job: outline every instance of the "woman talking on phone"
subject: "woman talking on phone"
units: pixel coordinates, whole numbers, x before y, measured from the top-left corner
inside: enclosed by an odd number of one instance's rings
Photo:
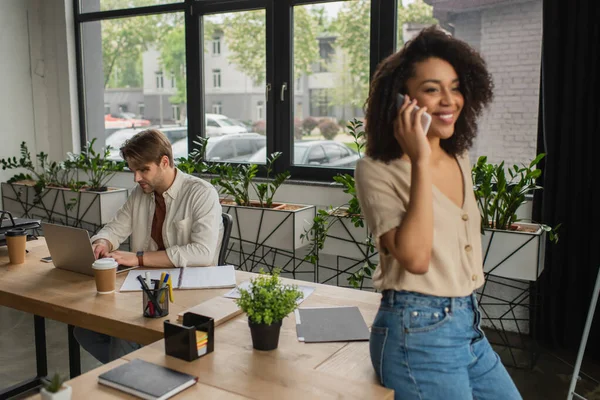
[[[396,399],[452,400],[475,399],[521,399],[519,392],[480,328],[480,315],[474,291],[484,283],[480,236],[480,216],[473,192],[468,151],[476,134],[476,120],[493,97],[493,82],[482,57],[465,43],[446,34],[434,26],[424,30],[398,52],[382,61],[374,74],[366,107],[367,156],[357,163],[355,174],[358,199],[379,251],[380,261],[373,278],[374,287],[382,292],[381,304],[371,331],[370,346],[371,359],[380,383],[395,390]],[[424,113],[430,114],[431,123],[426,133],[423,128]]]

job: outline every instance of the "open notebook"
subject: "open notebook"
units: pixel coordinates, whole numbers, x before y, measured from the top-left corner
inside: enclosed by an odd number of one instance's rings
[[[136,277],[140,275],[145,278],[145,272],[150,272],[151,279],[160,279],[162,272],[170,273],[173,284],[173,289],[197,289],[224,288],[235,287],[236,283],[235,270],[231,264],[225,266],[203,267],[171,268],[173,269],[138,269],[130,271],[120,290],[121,292],[132,291],[142,291],[141,286]]]

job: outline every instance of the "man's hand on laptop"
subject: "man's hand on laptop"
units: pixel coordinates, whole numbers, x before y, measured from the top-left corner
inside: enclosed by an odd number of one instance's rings
[[[113,258],[120,265],[129,266],[133,267],[134,266],[138,266],[138,258],[136,253],[121,251],[117,250],[108,254],[107,257]]]
[[[93,251],[94,251],[94,255],[96,259],[108,257],[112,246],[111,245],[109,241],[105,239],[99,239],[95,241],[94,241],[92,245]]]

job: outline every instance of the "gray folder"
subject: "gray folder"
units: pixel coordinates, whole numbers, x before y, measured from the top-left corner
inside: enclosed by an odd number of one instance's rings
[[[303,308],[295,310],[297,334],[299,340],[307,343],[316,342],[360,341],[369,340],[370,332],[358,308],[359,307],[326,307],[322,308]]]

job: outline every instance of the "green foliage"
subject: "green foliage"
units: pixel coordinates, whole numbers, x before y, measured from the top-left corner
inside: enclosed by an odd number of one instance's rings
[[[157,28],[162,17],[158,15],[151,15],[133,18],[119,18],[102,21],[102,43],[103,57],[104,87],[142,87],[142,53],[155,41],[160,29]],[[102,0],[102,9],[112,10],[123,8],[123,0]],[[130,0],[127,7],[139,7],[155,4],[155,0]]]
[[[44,385],[45,390],[51,393],[58,393],[62,388],[63,390],[63,385],[67,378],[63,378],[58,372],[53,375],[53,376],[51,380]]]
[[[22,142],[20,146],[21,156],[18,160],[14,157],[0,160],[3,170],[7,169],[22,168],[28,170],[31,174],[18,173],[7,181],[11,183],[26,180],[34,180],[36,193],[38,197],[47,186],[66,188],[77,191],[87,185],[92,191],[103,188],[116,172],[124,169],[125,163],[106,160],[111,148],[105,148],[102,154],[96,152],[92,149],[96,139],[92,139],[83,150],[81,154],[68,153],[68,158],[63,162],[48,161],[48,154],[41,152],[36,155],[37,161],[36,166],[32,161],[26,142]],[[89,177],[89,181],[81,181],[77,179],[78,168],[87,173]]]
[[[257,194],[261,207],[271,208],[272,206],[274,196],[279,187],[291,176],[288,170],[278,174],[277,174],[274,179],[265,183],[259,183],[255,185],[255,190]],[[282,152],[276,152],[267,157],[266,170],[266,178],[269,179],[272,172],[274,162],[281,156]]]
[[[249,290],[243,289],[239,289],[241,297],[235,300],[237,305],[248,315],[249,320],[253,323],[270,325],[281,321],[291,312],[297,308],[297,301],[303,297],[303,293],[294,285],[285,285],[280,282],[279,278],[280,270],[274,270],[271,275],[266,273],[261,268],[259,276],[250,280],[251,284]]]
[[[264,10],[255,10],[231,13],[224,20],[222,26],[225,41],[230,52],[229,61],[240,71],[249,76],[255,85],[264,84],[266,73],[266,18]],[[304,7],[294,7],[294,78],[304,74],[310,74],[312,64],[318,61],[319,57],[318,43],[316,39],[317,29],[316,17]]]
[[[254,180],[259,170],[259,166],[255,164],[239,164],[233,165],[228,163],[216,165],[211,171],[219,175],[211,180],[212,184],[220,187],[220,193],[225,194],[232,197],[238,206],[251,206],[250,189],[251,187],[257,195],[261,207],[272,208],[273,198],[278,188],[292,175],[287,171],[277,174],[274,179],[269,180],[272,172],[273,164],[281,155],[279,151],[268,156],[266,167],[267,172],[266,176],[267,182],[263,183],[255,183]]]
[[[182,15],[178,15],[179,19],[175,21],[174,26],[167,26],[163,35],[159,38],[160,62],[168,78],[172,76],[175,78],[176,86],[176,94],[170,97],[169,100],[172,104],[183,104],[187,103],[187,89],[185,69],[186,49],[184,23]]]
[[[301,234],[301,240],[310,242],[313,250],[305,257],[305,260],[314,264],[318,264],[319,260],[318,253],[323,249],[329,230],[335,223],[342,223],[344,218],[349,218],[353,225],[358,228],[364,226],[364,220],[359,202],[357,196],[354,176],[347,174],[339,174],[333,177],[334,181],[342,185],[343,191],[351,196],[349,202],[343,205],[336,207],[331,206],[327,209],[320,209],[314,218],[312,226]],[[369,234],[365,240],[365,261],[359,270],[348,277],[348,281],[354,288],[361,288],[365,276],[370,278],[377,265],[370,261],[371,256],[375,254],[376,249],[371,235]],[[362,152],[365,145],[365,133],[362,129],[363,125],[362,121],[355,118],[348,122],[347,128],[355,143],[359,156],[362,156]]]
[[[398,3],[397,32],[397,49],[400,49],[404,45],[405,41],[403,37],[403,30],[402,28],[404,24],[411,23],[431,25],[438,24],[438,20],[433,17],[433,7],[427,4],[422,0],[416,0],[406,6],[404,6],[401,1]]]
[[[546,156],[543,152],[527,165],[520,166],[514,165],[506,169],[504,162],[497,164],[487,163],[487,156],[481,156],[471,170],[475,196],[481,215],[482,233],[484,228],[493,228],[503,230],[510,230],[516,222],[520,221],[516,213],[519,207],[526,202],[526,195],[531,194],[536,191],[543,188],[536,183],[541,174],[541,170],[536,168],[537,164]],[[556,230],[559,226],[553,229],[546,225],[542,224],[542,228],[549,233],[549,238],[555,242],[559,239]]]
[[[105,190],[107,182],[119,171],[122,171],[125,166],[125,162],[119,162],[111,161],[107,159],[110,153],[111,147],[107,146],[102,152],[96,152],[93,148],[96,138],[86,144],[79,155],[75,155],[71,153],[69,155],[75,166],[85,172],[88,176],[88,180],[89,190],[96,191]]]

